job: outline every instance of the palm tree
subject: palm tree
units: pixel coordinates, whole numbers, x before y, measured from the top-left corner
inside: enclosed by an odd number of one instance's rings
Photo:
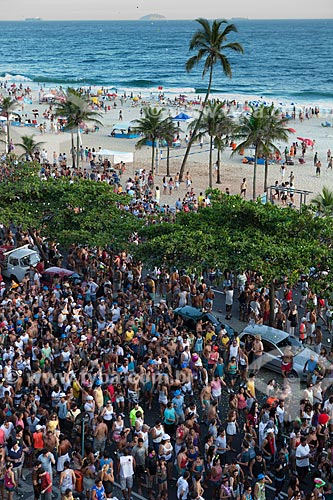
[[[170,146],[175,138],[179,132],[179,127],[175,123],[171,117],[167,117],[161,122],[160,129],[160,138],[167,143],[167,159],[166,157],[167,164],[166,175],[170,177]]]
[[[76,130],[77,139],[76,152],[76,163],[79,167],[80,151],[79,153],[80,145],[80,127],[83,122],[93,122],[91,123],[102,125],[102,122],[97,119],[103,115],[91,109],[89,101],[82,96],[80,92],[72,88],[68,88],[65,97],[64,101],[58,104],[55,111],[56,116],[65,116],[67,119],[66,129],[71,131]],[[72,144],[72,155],[74,155],[73,142]]]
[[[42,142],[36,142],[33,135],[29,136],[23,136],[21,137],[22,141],[21,143],[17,143],[16,146],[21,147],[24,151],[22,157],[25,157],[27,161],[32,161],[35,153],[37,152],[44,143]]]
[[[152,146],[151,169],[153,175],[154,173],[154,166],[155,154],[156,140],[161,137],[162,122],[163,124],[162,114],[165,109],[161,109],[146,107],[143,111],[144,116],[141,118],[135,121],[137,125],[134,128],[135,132],[141,134],[142,138],[136,143],[136,148],[139,149],[146,145],[147,141],[152,142]]]
[[[202,117],[197,134],[199,139],[207,134],[210,138],[209,159],[209,187],[212,188],[213,182],[213,150],[216,145],[217,149],[217,163],[218,167],[217,176],[217,183],[221,183],[220,176],[220,155],[224,148],[225,144],[225,137],[232,134],[235,126],[230,117],[226,116],[223,109],[224,102],[208,102],[206,109]],[[196,128],[197,124],[195,120],[192,124],[192,128]]]
[[[9,97],[4,97],[0,106],[0,110],[2,114],[6,117],[6,143],[7,145],[6,152],[9,153],[11,152],[10,145],[11,147],[10,140],[10,115],[13,114],[17,115],[19,114],[15,112],[15,110],[17,106],[17,102]]]
[[[213,69],[218,63],[222,66],[223,72],[227,77],[231,78],[232,74],[230,63],[223,51],[229,50],[243,53],[243,48],[238,42],[225,43],[230,33],[238,31],[234,24],[228,24],[226,20],[214,20],[211,25],[207,19],[200,18],[196,20],[201,26],[193,36],[189,46],[189,50],[197,50],[197,54],[191,57],[186,64],[186,70],[189,72],[204,59],[204,66],[202,74],[203,79],[208,71],[209,73],[209,78],[207,91],[202,106],[197,123],[197,129],[194,130],[187,147],[180,170],[180,180],[182,180],[188,156],[191,148],[196,136],[204,110],[210,94],[213,78]]]
[[[253,186],[253,200],[256,200],[256,183],[257,161],[260,156],[264,156],[267,164],[265,172],[265,190],[267,190],[267,182],[268,160],[269,155],[274,152],[279,150],[273,141],[287,141],[288,137],[288,132],[285,126],[285,122],[280,119],[278,110],[274,108],[273,104],[267,107],[263,104],[257,108],[251,107],[251,112],[250,116],[241,116],[240,123],[237,132],[238,137],[244,138],[244,141],[239,144],[235,149],[233,154],[249,147],[254,147],[255,152],[254,157]]]
[[[217,178],[216,183],[221,185],[221,153],[225,148],[228,138],[233,136],[236,128],[234,123],[232,119],[223,113],[222,118],[220,122],[218,127],[217,134],[214,140],[214,144],[217,149]]]
[[[322,193],[318,195],[313,199],[311,203],[315,206],[318,212],[324,214],[329,215],[333,215],[333,191],[329,190],[327,187],[323,187]]]

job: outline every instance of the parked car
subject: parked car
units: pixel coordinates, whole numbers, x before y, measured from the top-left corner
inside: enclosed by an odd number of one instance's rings
[[[0,247],[6,251],[0,251],[0,257],[1,271],[3,276],[19,283],[22,281],[26,274],[30,269],[30,267],[36,267],[40,261],[40,257],[38,252],[32,248],[29,244],[16,248],[14,248],[7,250],[6,247]]]
[[[251,336],[260,335],[264,348],[264,352],[262,366],[277,373],[281,373],[281,362],[284,348],[290,347],[294,355],[293,360],[293,365],[292,370],[289,375],[289,379],[297,379],[306,380],[306,375],[303,370],[306,362],[313,354],[317,360],[319,356],[312,350],[300,343],[299,340],[285,332],[269,326],[254,324],[246,327],[239,335],[241,345],[243,345],[247,336]]]
[[[191,306],[185,306],[174,309],[173,314],[174,312],[175,317],[180,316],[183,320],[185,326],[191,330],[195,331],[196,325],[200,319],[204,322],[210,321],[214,327],[216,334],[220,332],[223,324],[229,337],[232,337],[234,334],[234,329],[226,323],[221,323],[217,317],[213,314],[209,312],[206,312]]]

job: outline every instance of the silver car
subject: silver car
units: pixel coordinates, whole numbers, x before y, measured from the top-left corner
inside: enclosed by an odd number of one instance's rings
[[[264,353],[262,362],[262,366],[277,373],[281,374],[281,363],[283,352],[286,347],[290,347],[294,355],[293,360],[293,367],[288,378],[295,379],[306,380],[307,375],[304,372],[304,367],[307,360],[309,360],[311,355],[314,355],[316,360],[318,359],[318,355],[312,350],[304,346],[299,341],[299,340],[285,332],[265,325],[254,324],[247,326],[239,336],[241,345],[243,345],[247,336],[253,336],[260,335],[264,348]]]

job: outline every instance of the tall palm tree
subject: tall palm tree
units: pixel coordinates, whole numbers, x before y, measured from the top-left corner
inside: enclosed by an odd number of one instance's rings
[[[166,142],[167,146],[166,171],[166,175],[170,177],[170,147],[174,139],[179,132],[179,128],[176,124],[171,117],[167,117],[161,122],[160,129],[160,138]]]
[[[322,193],[318,195],[313,199],[311,203],[316,207],[317,211],[323,214],[329,215],[333,215],[333,191],[329,190],[327,187],[323,187]]]
[[[64,101],[58,104],[55,111],[56,116],[65,116],[67,119],[66,129],[71,131],[75,130],[77,135],[76,154],[76,164],[79,168],[80,152],[80,127],[83,122],[93,122],[91,123],[102,125],[102,122],[98,118],[102,116],[99,112],[93,110],[90,105],[89,100],[82,96],[80,92],[72,88],[68,88],[65,97]]]
[[[202,74],[203,79],[208,71],[209,78],[207,91],[202,106],[197,123],[197,129],[194,129],[186,150],[180,170],[180,180],[182,180],[188,156],[191,148],[196,136],[204,110],[210,94],[213,78],[213,70],[215,66],[219,64],[222,66],[223,72],[227,77],[231,78],[232,72],[230,63],[224,52],[229,50],[237,52],[243,53],[243,48],[238,42],[225,43],[230,33],[238,31],[234,24],[228,24],[226,20],[214,20],[211,25],[207,19],[201,18],[196,20],[201,26],[193,36],[189,46],[189,51],[197,50],[197,54],[191,57],[186,64],[186,70],[189,72],[204,59],[204,66]]]
[[[224,117],[223,108],[223,103],[216,103],[208,102],[203,114],[200,120],[200,117],[192,122],[191,126],[192,130],[193,128],[192,137],[194,136],[194,131],[197,129],[196,138],[200,139],[206,135],[210,136],[209,157],[209,187],[212,188],[213,184],[213,147],[215,143],[215,139],[218,135],[220,131],[221,123]],[[197,123],[199,119],[199,124]]]
[[[233,154],[249,147],[254,147],[253,191],[252,198],[256,200],[256,191],[257,163],[260,156],[265,157],[266,166],[265,175],[265,190],[267,190],[267,182],[268,160],[269,155],[274,152],[280,149],[272,141],[287,141],[288,137],[288,131],[285,127],[285,122],[279,118],[279,110],[275,109],[273,104],[268,107],[263,104],[257,108],[251,107],[251,112],[250,116],[242,116],[237,131],[237,136],[245,139],[234,150]]]
[[[37,152],[44,143],[42,142],[36,142],[33,135],[29,136],[21,136],[22,142],[15,145],[23,149],[24,153],[23,153],[22,157],[25,157],[27,161],[32,161],[35,153]]]
[[[164,110],[163,108],[159,109],[155,108],[147,107],[143,109],[143,117],[135,121],[136,125],[134,128],[135,132],[141,134],[142,138],[136,143],[136,148],[139,149],[146,145],[147,141],[152,142],[152,146],[151,169],[152,173],[154,174],[154,166],[155,156],[156,140],[161,137],[161,130],[163,121],[162,114]]]
[[[13,99],[10,98],[12,97],[4,97],[0,106],[0,111],[6,118],[6,146],[7,144],[6,152],[9,153],[11,152],[10,145],[11,147],[10,140],[10,115],[13,114],[17,115],[19,114],[15,112],[17,106],[17,102]]]

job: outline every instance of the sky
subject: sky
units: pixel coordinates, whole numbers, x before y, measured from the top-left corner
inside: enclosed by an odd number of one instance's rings
[[[302,0],[279,0],[275,2],[260,0],[233,0],[224,6],[220,0],[207,0],[194,2],[193,0],[169,0],[165,1],[157,0],[48,0],[0,0],[1,13],[0,20],[22,20],[27,17],[40,17],[45,20],[134,20],[148,14],[160,14],[169,19],[194,19],[198,17],[204,17],[210,19],[220,18],[245,17],[256,19],[262,19],[333,18],[333,0],[317,0],[313,2]]]

